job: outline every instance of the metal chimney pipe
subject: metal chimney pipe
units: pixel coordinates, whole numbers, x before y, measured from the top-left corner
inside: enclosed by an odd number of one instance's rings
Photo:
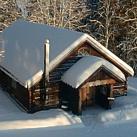
[[[50,50],[49,40],[46,40],[44,46],[44,69],[45,77],[45,81],[47,81],[48,83],[49,79],[49,48]]]
[[[46,103],[46,99],[45,101],[46,97],[47,87],[48,85],[47,84],[49,81],[49,51],[50,45],[49,44],[49,40],[46,40],[44,44],[44,69],[43,78],[43,82],[44,90],[41,91],[41,98],[42,104],[45,104]]]

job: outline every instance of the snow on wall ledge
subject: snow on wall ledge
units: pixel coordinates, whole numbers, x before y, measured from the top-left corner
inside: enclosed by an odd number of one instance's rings
[[[98,69],[101,67],[105,67],[109,72],[116,76],[119,80],[123,81],[127,80],[125,79],[125,75],[122,72],[122,71],[112,64],[106,60],[98,57],[92,56],[86,56],[81,59],[75,64],[66,72],[64,74],[62,77],[62,81],[65,83],[66,83],[74,88],[77,88],[87,79]]]

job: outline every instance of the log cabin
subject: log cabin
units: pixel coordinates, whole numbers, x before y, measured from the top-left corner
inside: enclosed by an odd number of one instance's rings
[[[54,108],[65,108],[69,110],[78,115],[82,114],[82,110],[96,104],[101,106],[104,108],[109,109],[117,96],[127,95],[127,78],[134,75],[134,72],[132,68],[93,38],[87,34],[70,30],[59,28],[54,27],[42,24],[34,23],[27,21],[22,20],[18,20],[4,30],[1,34],[2,41],[0,46],[4,49],[4,54],[0,61],[0,86],[5,90],[15,99],[17,103],[29,113],[33,113],[40,110]]]

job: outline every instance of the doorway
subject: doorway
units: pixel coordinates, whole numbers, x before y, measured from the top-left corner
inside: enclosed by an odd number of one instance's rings
[[[110,85],[99,85],[101,86],[96,86],[95,99],[95,103],[104,108],[107,109],[109,108],[109,102],[108,98],[110,95],[110,90],[111,92]]]
[[[99,86],[91,86],[93,87],[86,86],[81,88],[80,91],[80,96],[82,104],[82,109],[85,109],[90,106],[94,106],[96,104],[106,109],[108,109],[109,105],[108,97],[110,96],[110,85],[101,85]]]

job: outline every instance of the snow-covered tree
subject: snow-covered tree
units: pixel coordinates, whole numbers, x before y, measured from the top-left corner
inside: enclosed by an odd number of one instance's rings
[[[61,27],[78,30],[82,30],[84,26],[85,29],[86,27],[82,24],[81,20],[86,17],[88,13],[87,6],[86,7],[87,0],[0,0],[0,10],[1,14],[0,17],[0,21],[1,25],[0,26],[1,30],[9,25],[13,21],[20,17],[22,17],[28,20],[35,22],[47,24],[55,26]]]
[[[112,48],[112,46],[109,46],[112,44],[113,36],[115,33],[115,27],[114,25],[115,17],[117,13],[118,7],[119,9],[118,1],[116,0],[97,0],[96,3],[90,3],[91,10],[90,21],[88,24],[91,29],[91,33],[107,48]]]
[[[137,75],[137,1],[135,0],[125,0],[120,2],[120,10],[118,18],[119,22],[120,22],[119,25],[121,28],[119,31],[120,36],[119,36],[120,38],[118,42],[117,49],[119,50],[119,54],[122,59],[123,59],[129,64],[133,67]]]
[[[1,32],[4,28],[8,26],[18,18],[20,17],[20,13],[17,11],[16,4],[15,0],[0,0],[0,30]]]
[[[81,22],[82,19],[86,17],[88,13],[86,12],[88,11],[86,5],[86,0],[45,0],[33,0],[28,4],[28,8],[30,16],[27,18],[32,21],[37,22],[43,23],[55,26],[78,30],[80,30],[83,26]]]
[[[123,1],[115,0],[96,0],[96,3],[94,4],[90,1],[92,11],[90,17],[90,22],[88,22],[88,25],[91,30],[91,34],[98,40],[107,48],[108,48],[129,64],[136,70],[137,70],[137,22],[137,1],[135,0],[121,0]]]

